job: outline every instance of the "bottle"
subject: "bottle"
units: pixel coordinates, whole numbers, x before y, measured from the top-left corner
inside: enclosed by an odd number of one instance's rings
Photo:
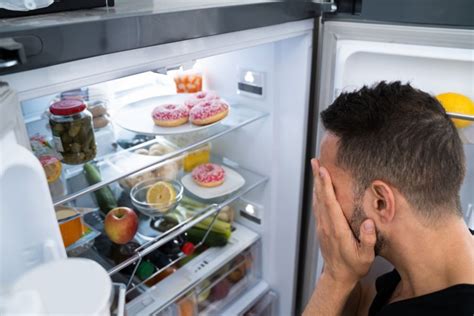
[[[56,218],[53,205],[44,171],[39,161],[29,150],[18,144],[19,139],[15,132],[21,129],[22,119],[19,110],[19,103],[14,92],[4,83],[0,83],[0,136],[1,159],[0,172],[0,258],[4,258],[0,267],[0,292],[11,286],[16,279],[27,271],[41,264],[67,257]]]

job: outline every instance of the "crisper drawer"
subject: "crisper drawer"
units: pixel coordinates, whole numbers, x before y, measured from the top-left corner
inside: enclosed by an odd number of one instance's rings
[[[222,315],[222,312],[228,304],[232,302],[238,297],[247,289],[257,281],[258,277],[258,251],[259,243],[254,245],[234,258],[211,276],[200,283],[195,290],[197,294],[198,302],[198,309],[199,315]]]
[[[258,280],[258,254],[259,242],[248,248],[225,264],[218,270],[211,275],[200,282],[189,292],[164,309],[157,313],[158,316],[185,316],[208,315],[221,315],[225,314],[226,306],[237,298]]]
[[[272,291],[270,291],[255,304],[246,312],[245,311],[244,316],[271,316],[276,315],[277,301],[277,294]]]
[[[223,307],[232,295],[236,295],[256,278],[257,272],[255,267],[260,265],[255,262],[258,258],[256,245],[260,235],[235,222],[234,224],[235,229],[227,245],[223,247],[210,248],[194,258],[181,268],[149,289],[145,292],[128,303],[126,307],[127,315],[197,315],[199,311],[204,312],[207,308],[209,312],[217,308]],[[224,284],[224,279],[229,280],[230,284]]]

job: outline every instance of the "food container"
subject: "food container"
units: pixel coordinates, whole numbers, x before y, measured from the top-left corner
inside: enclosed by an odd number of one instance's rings
[[[201,282],[196,288],[198,300],[198,306],[199,314],[212,315],[217,315],[222,308],[237,297],[256,281],[255,260],[257,249],[254,245],[252,247],[238,255],[207,279]]]
[[[194,93],[198,92],[202,90],[202,73],[191,70],[189,71],[179,72],[175,75],[174,80],[176,85],[177,93]]]
[[[143,181],[135,185],[131,190],[130,195],[132,202],[136,209],[144,215],[151,217],[161,217],[165,214],[175,209],[179,203],[183,196],[183,186],[178,181],[159,178],[156,178]],[[170,201],[164,204],[160,203],[147,203],[147,194],[149,189],[158,182],[161,181],[165,182],[172,186],[176,194],[175,198]]]
[[[181,169],[182,163],[182,157],[177,157],[166,161],[165,163],[160,163],[158,167],[153,166],[123,179],[119,180],[119,184],[125,192],[130,192],[131,188],[140,182],[157,178],[161,178],[165,180],[176,180]],[[141,148],[134,151],[124,160],[124,157],[112,162],[113,166],[117,171],[122,173],[128,170],[132,167],[135,169],[139,169],[140,167],[157,161],[157,157],[170,153],[176,150],[177,148],[161,142],[153,144],[147,148]]]
[[[183,167],[185,172],[190,172],[197,166],[201,164],[210,162],[211,152],[211,144],[209,143],[195,150],[189,152],[184,156],[183,163]]]
[[[100,129],[105,127],[109,125],[110,121],[108,114],[108,104],[107,100],[101,99],[99,100],[89,100],[87,103],[87,107],[88,111],[92,114],[93,120],[93,125],[95,129]]]
[[[114,294],[112,282],[106,270],[96,262],[92,260],[80,258],[70,258],[61,260],[54,260],[32,267],[23,274],[19,276],[12,288],[12,293],[34,293],[40,303],[42,308],[34,313],[28,313],[32,315],[99,315],[103,316],[110,315],[110,309]],[[24,304],[31,304],[31,301],[24,301]]]
[[[86,104],[80,100],[69,99],[56,102],[49,107],[50,113],[49,121],[56,150],[61,153],[63,162],[67,164],[80,164],[93,159],[96,155],[96,146],[92,121],[92,115],[86,108]]]
[[[60,230],[63,240],[65,248],[73,244],[81,238],[84,232],[81,214],[78,211],[70,207],[60,206],[56,208],[56,215],[59,225]]]

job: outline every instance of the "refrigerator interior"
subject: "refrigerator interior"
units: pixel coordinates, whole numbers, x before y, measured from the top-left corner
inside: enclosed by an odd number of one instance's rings
[[[342,91],[352,91],[360,88],[364,85],[371,85],[381,80],[409,82],[415,87],[434,95],[447,92],[461,93],[474,100],[474,58],[473,33],[467,30],[431,28],[339,22],[329,22],[324,25],[319,95],[319,111],[324,110]],[[474,205],[474,125],[459,131],[464,142],[464,149],[466,154],[467,172],[461,191],[461,203],[464,214],[472,216],[467,220],[472,225],[473,216],[471,210]],[[305,300],[308,300],[323,266],[323,261],[316,241],[308,245],[307,256],[310,265],[306,268],[311,277],[305,288]],[[390,264],[382,258],[377,259],[367,278],[367,282],[373,280],[378,276],[392,268]],[[319,127],[317,139],[316,157],[319,153],[319,143],[324,131]],[[314,233],[314,219],[310,225],[309,236]]]
[[[229,308],[234,313],[242,313],[247,310],[271,288],[276,294],[272,298],[272,308],[277,308],[279,315],[290,315],[293,311],[301,202],[303,181],[312,45],[312,19],[274,27],[252,30],[177,43],[129,52],[98,57],[43,69],[46,79],[42,80],[38,70],[1,77],[20,93],[21,106],[28,137],[38,133],[50,140],[51,136],[45,111],[53,100],[62,92],[87,87],[90,94],[96,93],[106,100],[111,122],[121,106],[149,98],[176,93],[171,69],[180,66],[200,71],[204,78],[204,90],[214,90],[231,105],[231,118],[238,117],[228,130],[209,129],[208,136],[197,135],[196,141],[202,141],[209,137],[212,148],[212,155],[242,173],[249,186],[253,180],[256,184],[232,202],[236,218],[235,230],[228,245],[222,248],[212,247],[173,274],[150,289],[140,282],[136,287],[127,307],[130,314],[166,312],[172,310],[173,303],[187,293],[194,296],[200,290],[190,291],[251,246],[259,245],[254,252],[253,278],[248,291],[243,291],[232,301],[216,302],[219,313]],[[82,174],[82,166],[65,166],[63,174],[68,191],[52,198],[56,204],[66,203],[76,207],[97,207],[92,193],[86,193],[87,185]],[[116,140],[131,134],[113,123],[95,132],[98,152],[95,160],[105,165],[108,161],[126,160],[133,156],[132,149],[121,149]],[[263,96],[257,96],[237,90],[237,84],[249,71],[262,80]],[[133,169],[107,171],[104,166],[103,176],[116,196],[120,198],[122,191],[116,180]],[[93,248],[87,255],[103,263],[100,252]],[[119,278],[118,282],[127,282],[126,278]],[[85,193],[75,197],[74,192]],[[186,146],[193,146],[188,140]],[[243,117],[248,123],[242,124]]]

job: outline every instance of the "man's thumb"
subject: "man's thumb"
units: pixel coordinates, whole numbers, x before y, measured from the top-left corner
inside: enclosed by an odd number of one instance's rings
[[[373,255],[374,253],[374,247],[376,243],[376,232],[374,220],[368,219],[362,223],[360,231],[360,235],[359,237],[361,250],[363,254],[368,255]]]

